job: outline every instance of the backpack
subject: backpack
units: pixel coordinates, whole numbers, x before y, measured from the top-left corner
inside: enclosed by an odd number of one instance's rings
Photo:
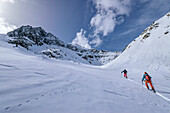
[[[146,73],[145,77],[147,81],[150,81],[151,79],[151,77],[147,74]]]
[[[121,73],[122,73],[122,72],[127,73],[126,69],[125,71],[124,69]]]

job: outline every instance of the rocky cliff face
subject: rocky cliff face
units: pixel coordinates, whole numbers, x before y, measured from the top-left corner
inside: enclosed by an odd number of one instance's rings
[[[65,43],[55,36],[53,34],[45,32],[41,27],[34,27],[27,25],[28,26],[23,26],[13,31],[7,33],[8,36],[11,37],[9,41],[8,42],[12,44],[14,44],[18,47],[19,46],[26,48],[26,49],[35,52],[33,53],[43,54],[51,58],[53,58],[65,60],[71,60],[77,62],[83,63],[96,65],[100,65],[105,64],[111,61],[117,57],[121,52],[110,52],[101,50],[91,49],[85,49],[79,46],[76,46],[71,44],[67,44]]]
[[[13,31],[7,33],[8,36],[10,37],[14,37],[11,41],[11,43],[14,43],[22,46],[28,48],[29,46],[38,45],[36,46],[41,46],[45,44],[50,45],[54,45],[63,46],[63,48],[65,44],[59,39],[50,33],[46,33],[41,27],[37,27],[33,28],[32,26],[26,25],[28,26],[23,26]]]

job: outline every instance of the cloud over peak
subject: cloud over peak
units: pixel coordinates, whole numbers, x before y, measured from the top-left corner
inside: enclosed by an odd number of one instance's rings
[[[5,18],[0,17],[0,34],[5,34],[10,31],[11,31],[17,28],[16,26],[8,23]]]
[[[80,31],[81,32],[77,32],[76,37],[72,42],[73,45],[80,45],[82,47],[89,49],[91,49],[91,45],[90,47],[89,42],[87,38],[85,37],[86,31],[85,32],[82,28]]]
[[[89,43],[95,47],[99,46],[103,41],[102,42],[102,38],[108,35],[108,34],[113,32],[116,26],[124,22],[124,18],[125,16],[129,16],[129,14],[131,10],[131,1],[133,0],[91,0],[95,9],[96,9],[96,13],[94,15],[91,19],[89,25],[90,23],[90,27],[89,28],[91,32],[87,38],[84,37],[84,34],[81,28],[81,32],[77,33],[77,37],[74,39],[72,43],[74,43],[85,46],[86,44],[86,48],[90,47]],[[92,41],[87,41],[90,40]],[[85,41],[82,41],[83,40]]]

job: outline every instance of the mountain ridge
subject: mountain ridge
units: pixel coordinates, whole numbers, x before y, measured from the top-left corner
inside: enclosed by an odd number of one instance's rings
[[[104,67],[110,67],[110,68],[122,65],[124,65],[124,67],[128,67],[129,64],[134,65],[138,64],[138,65],[147,68],[145,69],[150,69],[157,70],[161,68],[163,69],[168,68],[166,69],[170,70],[170,33],[170,13],[169,11],[166,15],[154,22],[148,27],[135,39],[126,47],[120,56],[113,61],[105,65]]]
[[[35,53],[39,54],[43,54],[51,58],[61,59],[66,60],[71,60],[75,62],[78,62],[87,64],[98,65],[102,65],[107,63],[111,61],[117,57],[122,52],[110,52],[102,50],[90,49],[86,49],[80,46],[73,45],[71,44],[67,44],[62,41],[57,37],[50,33],[48,33],[43,29],[40,27],[33,27],[29,25],[25,26],[22,26],[12,31],[7,33],[7,35],[11,38],[8,42],[8,43],[15,44],[16,47],[21,46],[27,49],[28,50],[32,51]]]

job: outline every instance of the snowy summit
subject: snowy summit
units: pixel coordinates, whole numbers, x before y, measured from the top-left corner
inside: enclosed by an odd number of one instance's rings
[[[20,46],[26,48],[26,49],[39,54],[43,54],[53,58],[65,60],[70,60],[76,62],[88,64],[99,65],[105,64],[111,61],[117,57],[121,52],[110,52],[101,50],[91,49],[86,49],[82,47],[77,45],[67,44],[62,41],[58,38],[50,33],[45,32],[41,27],[34,27],[27,25],[28,26],[23,26],[15,30],[8,33],[6,34],[10,37],[12,37],[9,41],[9,43],[14,44],[17,46]]]

